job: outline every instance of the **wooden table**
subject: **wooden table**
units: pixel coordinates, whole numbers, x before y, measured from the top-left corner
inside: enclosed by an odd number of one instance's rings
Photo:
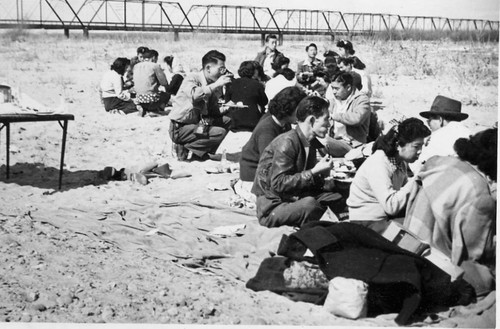
[[[74,120],[74,116],[70,114],[28,114],[14,113],[10,114],[6,113],[7,114],[0,114],[0,131],[6,126],[6,178],[9,179],[10,172],[9,167],[10,153],[9,155],[10,143],[10,124],[20,122],[34,122],[57,121],[63,130],[61,156],[60,161],[59,184],[59,189],[61,189],[63,171],[65,148],[67,132],[68,122],[70,120]]]

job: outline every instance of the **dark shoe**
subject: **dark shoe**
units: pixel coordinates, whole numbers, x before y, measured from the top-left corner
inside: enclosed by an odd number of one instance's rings
[[[175,144],[175,150],[177,157],[178,161],[187,161],[188,153],[189,155],[189,150],[185,147],[184,146],[179,144]]]
[[[190,159],[190,162],[197,161],[204,162],[202,161],[210,160],[210,158],[208,154],[205,154],[202,156],[201,157],[193,153]]]
[[[102,177],[106,180],[112,180],[117,171],[115,168],[111,167],[105,167],[102,173]]]
[[[212,154],[208,153],[207,156],[208,156],[210,160],[215,161],[221,161],[222,157],[222,154]]]
[[[116,173],[113,177],[114,180],[124,181],[127,180],[127,173],[125,173],[125,168],[121,168],[120,170],[116,172]]]

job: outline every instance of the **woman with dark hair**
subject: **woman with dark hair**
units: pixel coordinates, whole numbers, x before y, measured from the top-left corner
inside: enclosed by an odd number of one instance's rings
[[[173,64],[174,56],[170,55],[166,56],[165,56],[163,60],[165,64],[164,72],[167,79],[168,85],[169,86],[165,88],[167,93],[172,96],[173,95],[175,96],[181,85],[184,78],[183,75],[174,72],[173,68]]]
[[[104,75],[100,85],[100,89],[102,100],[104,107],[107,112],[115,112],[127,114],[138,111],[134,102],[130,100],[130,94],[124,90],[124,84],[123,77],[130,65],[130,60],[126,58],[117,58],[111,66],[110,70]]]
[[[259,122],[255,128],[249,140],[242,149],[240,164],[240,179],[243,189],[249,192],[252,186],[255,177],[255,173],[261,155],[263,151],[275,137],[291,129],[291,124],[296,123],[296,110],[297,106],[302,99],[306,97],[305,91],[298,87],[287,87],[280,92],[269,102],[268,111]]]
[[[462,268],[465,272],[464,277],[475,289],[478,296],[491,291],[494,287],[494,276],[488,268],[495,265],[495,248],[494,237],[496,230],[496,199],[493,195],[491,187],[497,178],[497,155],[498,129],[494,128],[480,132],[467,139],[461,138],[455,142],[454,147],[458,157],[450,156],[435,156],[427,160],[419,174],[423,184],[408,204],[408,210],[404,225],[421,239],[442,252],[451,259],[452,263]]]
[[[355,52],[354,48],[353,50],[353,45],[350,41],[342,39],[336,43],[338,53],[340,57],[349,57],[353,58],[353,67],[359,70],[363,70],[367,67],[366,66],[358,57],[354,56]]]
[[[264,113],[264,109],[268,102],[268,99],[264,91],[264,87],[259,80],[259,63],[255,61],[243,61],[238,71],[239,78],[235,79],[228,88],[225,95],[225,102],[231,101],[237,104],[239,103],[244,105],[244,108],[236,107],[231,109],[227,115],[232,119],[231,129],[233,132],[242,131],[252,131],[255,127]]]
[[[352,222],[364,225],[379,233],[383,232],[391,219],[404,217],[404,212],[409,195],[417,185],[417,177],[408,178],[408,164],[417,160],[424,143],[424,138],[430,135],[430,131],[420,119],[410,118],[405,120],[398,125],[391,128],[387,134],[378,138],[373,147],[374,153],[361,165],[354,178],[350,188],[350,193],[347,202],[349,209],[349,218]]]

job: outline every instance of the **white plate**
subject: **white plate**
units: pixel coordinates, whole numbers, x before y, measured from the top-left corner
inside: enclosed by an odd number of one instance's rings
[[[352,183],[353,179],[354,178],[348,178],[342,179],[338,178],[334,178],[333,177],[334,181],[345,183]]]

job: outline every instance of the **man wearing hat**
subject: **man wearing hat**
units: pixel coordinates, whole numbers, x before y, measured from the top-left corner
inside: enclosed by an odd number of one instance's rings
[[[460,138],[469,138],[471,131],[460,122],[468,118],[468,114],[461,112],[461,102],[444,96],[438,95],[434,100],[430,110],[419,113],[422,117],[426,118],[432,133],[426,144],[423,148],[418,160],[414,164],[410,166],[411,170],[415,173],[419,172],[423,164],[430,158],[437,155],[442,156],[456,156],[453,146],[456,140]]]

